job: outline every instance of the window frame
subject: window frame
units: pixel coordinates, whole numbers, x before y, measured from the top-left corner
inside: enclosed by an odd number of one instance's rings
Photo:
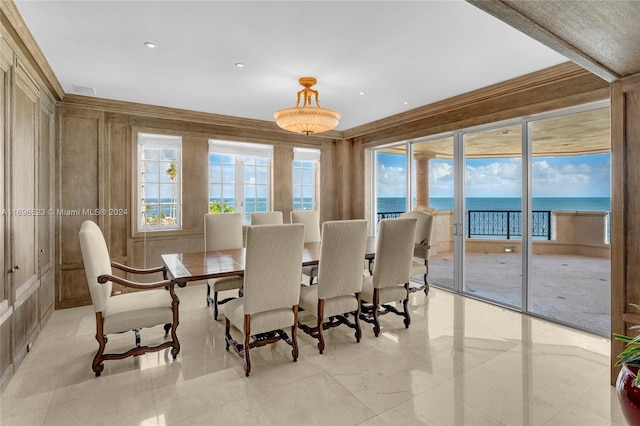
[[[321,151],[318,149],[295,147],[292,165],[292,211],[309,210],[318,210],[319,191],[318,184],[319,180],[318,175]],[[305,183],[304,175],[307,170],[311,170],[312,183]],[[310,203],[305,201],[305,189],[312,188],[311,194],[312,194]],[[301,201],[296,204],[296,196],[300,196]],[[297,171],[299,170],[300,178],[297,183]]]
[[[173,231],[182,229],[182,136],[137,132],[137,145],[136,168],[137,173],[136,192],[136,232],[161,231]],[[170,213],[175,208],[175,223],[162,224],[159,220],[156,224],[149,223],[147,215],[150,205],[154,206],[158,212],[158,218],[167,206]],[[156,158],[144,158],[144,148],[163,150],[170,149],[175,150],[175,158],[171,160],[164,159],[162,153]],[[148,202],[149,197],[148,188],[152,185],[157,185],[157,201],[153,203]],[[170,171],[164,167],[169,167],[175,163],[175,176],[168,181],[161,176]],[[172,202],[163,202],[162,191],[170,187]],[[150,174],[158,179],[152,180],[146,177]],[[150,166],[153,171],[148,171]]]
[[[273,207],[272,180],[273,168],[273,145],[244,142],[238,142],[210,139],[208,153],[208,168],[207,199],[208,211],[212,212],[212,203],[213,185],[220,185],[221,207],[218,213],[233,212],[242,213],[244,222],[248,224],[251,211],[262,211],[257,209],[257,204],[266,204],[266,211],[272,211]],[[220,170],[220,182],[212,182],[212,167],[215,163],[223,166],[233,164],[233,182],[224,179],[224,171]],[[247,183],[247,176],[253,168],[252,176],[256,177],[260,175],[266,177],[266,181]],[[224,185],[233,187],[233,202],[226,201]],[[247,201],[248,188],[253,186],[253,201]],[[222,162],[212,162],[212,155],[220,155]],[[261,192],[265,197],[266,201],[258,201],[257,196]],[[263,190],[259,192],[257,186],[264,186]],[[234,162],[225,161],[232,158]],[[232,210],[228,207],[233,204]],[[259,174],[261,168],[265,169]],[[252,209],[247,208],[252,205]]]

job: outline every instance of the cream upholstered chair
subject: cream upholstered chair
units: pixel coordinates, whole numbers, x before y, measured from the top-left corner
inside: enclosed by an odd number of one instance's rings
[[[313,327],[299,322],[299,328],[313,337],[318,339],[318,352],[323,353],[325,346],[323,330],[343,324],[355,329],[355,338],[358,343],[361,337],[361,331],[359,323],[360,305],[360,294],[362,287],[362,263],[364,258],[367,233],[367,223],[363,220],[349,220],[345,221],[332,221],[324,222],[322,228],[323,239],[321,243],[321,247],[317,285],[301,287],[300,293],[300,307],[315,316],[316,323]],[[349,321],[348,314],[353,314],[354,322]]]
[[[268,224],[272,225],[279,224],[283,224],[283,213],[280,211],[271,211],[267,212],[252,212],[250,215],[250,225],[266,225]]]
[[[433,225],[433,216],[424,212],[415,210],[403,213],[399,217],[414,217],[417,219],[415,239],[414,258],[412,263],[411,276],[423,275],[424,285],[418,288],[410,287],[410,291],[416,291],[423,290],[427,295],[429,291],[429,284],[427,279],[429,268],[429,262]]]
[[[88,284],[96,318],[96,339],[100,345],[92,363],[92,368],[96,376],[100,376],[104,368],[103,360],[116,360],[162,350],[171,347],[171,355],[176,358],[180,350],[180,345],[176,335],[176,329],[178,325],[178,310],[179,300],[174,291],[174,284],[164,276],[166,280],[150,283],[137,283],[112,275],[112,267],[131,273],[142,274],[164,272],[162,267],[146,269],[131,268],[111,261],[103,234],[96,222],[86,220],[82,225],[79,234],[80,245]],[[135,332],[135,347],[122,353],[104,353],[107,341],[107,335],[128,332]],[[153,347],[141,346],[140,329],[154,327],[163,324],[165,337],[171,330],[171,339]],[[113,282],[129,288],[147,290],[111,296]]]
[[[285,225],[261,225],[248,227],[246,241],[245,269],[243,297],[228,302],[225,308],[225,333],[226,349],[232,346],[238,355],[244,358],[244,369],[247,377],[251,370],[250,349],[272,343],[282,339],[292,346],[292,358],[296,362],[298,355],[297,332],[297,324],[301,269],[304,243],[304,230],[302,224],[287,224]],[[238,343],[230,334],[231,324],[243,333],[243,343]],[[291,326],[291,338],[283,329]]]
[[[304,210],[300,211],[290,211],[290,219],[291,223],[302,223],[305,227],[305,243],[312,242],[320,242],[321,239],[319,213],[315,210]],[[311,266],[303,266],[302,271],[303,274],[309,277],[309,285],[313,285],[314,280],[317,276],[318,270],[318,265],[313,265]]]
[[[417,218],[399,218],[395,219],[384,219],[380,221],[372,276],[364,277],[361,298],[363,305],[360,319],[374,324],[374,333],[377,338],[380,332],[379,316],[391,312],[403,316],[405,327],[409,328],[410,318],[407,307],[409,294],[409,283],[413,258],[415,233]],[[402,301],[403,307],[403,312],[399,312],[396,308],[387,303]]]
[[[205,241],[205,250],[209,251],[235,249],[243,249],[242,213],[220,213],[218,214],[204,214]],[[207,280],[207,306],[212,305],[214,310],[213,315],[216,321],[218,318],[218,306],[224,304],[234,298],[228,298],[218,301],[218,292],[228,290],[241,289],[243,285],[243,279],[240,275],[234,277],[228,277],[216,278]],[[211,298],[211,291],[213,288],[213,298]]]

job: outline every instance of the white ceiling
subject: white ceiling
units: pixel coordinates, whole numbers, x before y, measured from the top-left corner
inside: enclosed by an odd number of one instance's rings
[[[271,121],[276,110],[295,105],[299,76],[317,77],[321,106],[338,110],[343,115],[337,130],[345,130],[463,93],[567,61],[563,56],[464,1],[113,1],[17,1],[17,6],[67,94],[76,92],[73,85],[94,88],[98,97]],[[156,50],[145,47],[147,40],[158,44]],[[246,64],[244,68],[235,67],[238,62]]]

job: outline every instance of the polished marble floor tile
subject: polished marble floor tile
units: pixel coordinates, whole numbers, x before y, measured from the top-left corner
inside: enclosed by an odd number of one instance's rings
[[[252,350],[252,376],[244,377],[243,362],[233,351],[226,351],[224,340],[224,306],[218,321],[213,320],[212,309],[206,306],[204,286],[195,285],[177,290],[181,300],[178,333],[182,350],[175,361],[167,351],[116,361],[106,361],[103,375],[96,379],[90,367],[96,348],[94,311],[88,306],[55,312],[0,398],[0,424],[5,425],[139,425],[144,426],[191,425],[368,425],[625,425],[618,406],[614,389],[609,382],[609,340],[434,288],[427,297],[420,291],[410,297],[411,326],[406,330],[400,317],[391,314],[381,317],[382,333],[375,338],[370,324],[362,323],[363,335],[360,344],[355,341],[353,330],[343,326],[325,331],[326,348],[322,355],[317,351],[317,340],[299,331],[300,355],[296,363],[291,358],[291,347],[281,342]],[[127,346],[134,337],[125,334],[111,338],[108,345]]]

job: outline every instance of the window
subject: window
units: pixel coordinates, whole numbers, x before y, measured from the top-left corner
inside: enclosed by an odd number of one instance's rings
[[[271,163],[273,155],[273,147],[269,145],[213,140],[209,140],[209,211],[213,213],[236,212],[243,213],[245,221],[249,221],[251,212],[258,211],[269,211],[271,207]]]
[[[181,147],[182,137],[139,133],[138,138],[138,208],[139,216],[138,231],[181,229],[181,205],[180,201],[181,187],[180,183],[181,177]]]
[[[314,210],[317,208],[316,183],[317,167],[319,163],[320,151],[316,149],[294,148],[293,175],[293,210]]]

